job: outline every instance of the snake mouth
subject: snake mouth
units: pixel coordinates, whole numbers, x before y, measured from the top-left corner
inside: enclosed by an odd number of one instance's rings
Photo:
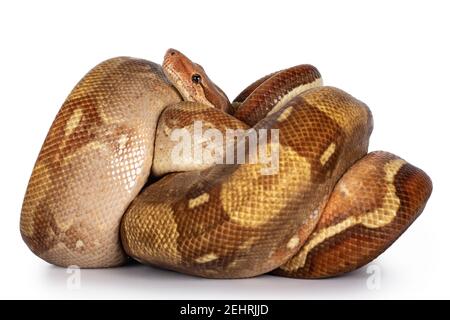
[[[168,61],[172,58],[170,57],[175,57],[176,55],[180,55],[181,53],[179,51],[172,48],[169,48],[166,52],[164,56],[164,61]]]
[[[187,88],[188,84],[186,84],[176,71],[172,68],[170,63],[163,63],[163,72],[169,81],[175,88],[183,98],[185,100],[189,100],[189,98],[192,98],[189,92],[186,88]]]
[[[180,57],[183,58],[184,56],[182,53],[174,49],[170,48],[166,52],[163,59],[163,65],[162,63],[163,70],[168,70],[171,74],[175,73],[174,66],[179,65],[180,63]]]

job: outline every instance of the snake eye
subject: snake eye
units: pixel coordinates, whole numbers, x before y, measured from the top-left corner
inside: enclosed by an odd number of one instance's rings
[[[196,84],[199,84],[201,81],[201,76],[199,74],[196,74],[192,75],[192,82]]]

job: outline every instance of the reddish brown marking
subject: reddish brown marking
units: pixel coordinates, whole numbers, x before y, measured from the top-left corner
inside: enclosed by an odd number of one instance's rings
[[[394,183],[397,197],[401,200],[400,208],[392,222],[384,227],[376,228],[368,228],[362,225],[356,225],[324,241],[310,251],[303,267],[292,271],[277,269],[276,274],[292,277],[307,278],[321,278],[334,276],[354,270],[370,262],[387,249],[411,224],[421,213],[432,191],[431,179],[421,170],[407,163],[401,167],[395,177]],[[384,164],[391,160],[399,158],[391,154],[383,152],[373,152],[357,164],[358,171],[354,170],[355,174],[350,177],[345,177],[347,181],[352,180],[353,184],[349,184],[348,188],[352,193],[351,198],[342,198],[339,190],[335,189],[316,229],[320,230],[343,220],[348,216],[362,214],[372,211],[381,205],[379,200],[383,198],[383,186],[378,185],[384,180]],[[371,166],[375,166],[377,170],[370,175],[366,175],[365,170]],[[363,181],[364,187],[357,187]],[[370,198],[365,197],[369,193]]]
[[[316,80],[322,78],[319,72],[314,66],[308,65],[300,65],[285,70],[282,72],[276,73],[257,87],[242,103],[242,104],[234,114],[234,116],[252,126],[262,119],[268,114],[275,104],[274,102],[294,89],[300,86],[314,82]]]

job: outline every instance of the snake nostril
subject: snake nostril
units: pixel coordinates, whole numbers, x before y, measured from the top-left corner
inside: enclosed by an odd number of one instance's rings
[[[175,51],[171,51],[170,54],[172,56],[176,54],[176,52]]]

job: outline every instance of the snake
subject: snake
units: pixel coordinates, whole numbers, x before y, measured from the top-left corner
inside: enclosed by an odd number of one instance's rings
[[[422,212],[432,191],[432,181],[425,172],[392,153],[381,151],[368,152],[369,139],[373,129],[373,115],[366,104],[340,89],[323,85],[322,76],[313,65],[302,64],[269,74],[249,85],[231,103],[225,93],[209,77],[203,68],[175,49],[168,49],[161,65],[147,60],[129,57],[118,57],[101,62],[85,75],[67,97],[51,126],[35,163],[24,198],[20,219],[20,230],[23,240],[33,253],[47,262],[61,267],[104,268],[121,266],[133,259],[141,263],[197,276],[211,278],[247,278],[267,273],[294,278],[325,278],[340,275],[364,266],[385,251],[412,223]],[[244,133],[232,145],[222,146],[217,142],[214,156],[200,162],[190,157],[173,158],[173,151],[177,144],[172,134],[181,128],[190,138],[189,146],[206,142],[195,131],[195,122],[222,134],[231,129]],[[249,132],[278,132],[258,141],[258,149],[278,154],[276,173],[262,174],[268,164],[261,161],[250,162]],[[239,146],[243,148],[246,161],[221,162],[228,151],[235,152]]]

